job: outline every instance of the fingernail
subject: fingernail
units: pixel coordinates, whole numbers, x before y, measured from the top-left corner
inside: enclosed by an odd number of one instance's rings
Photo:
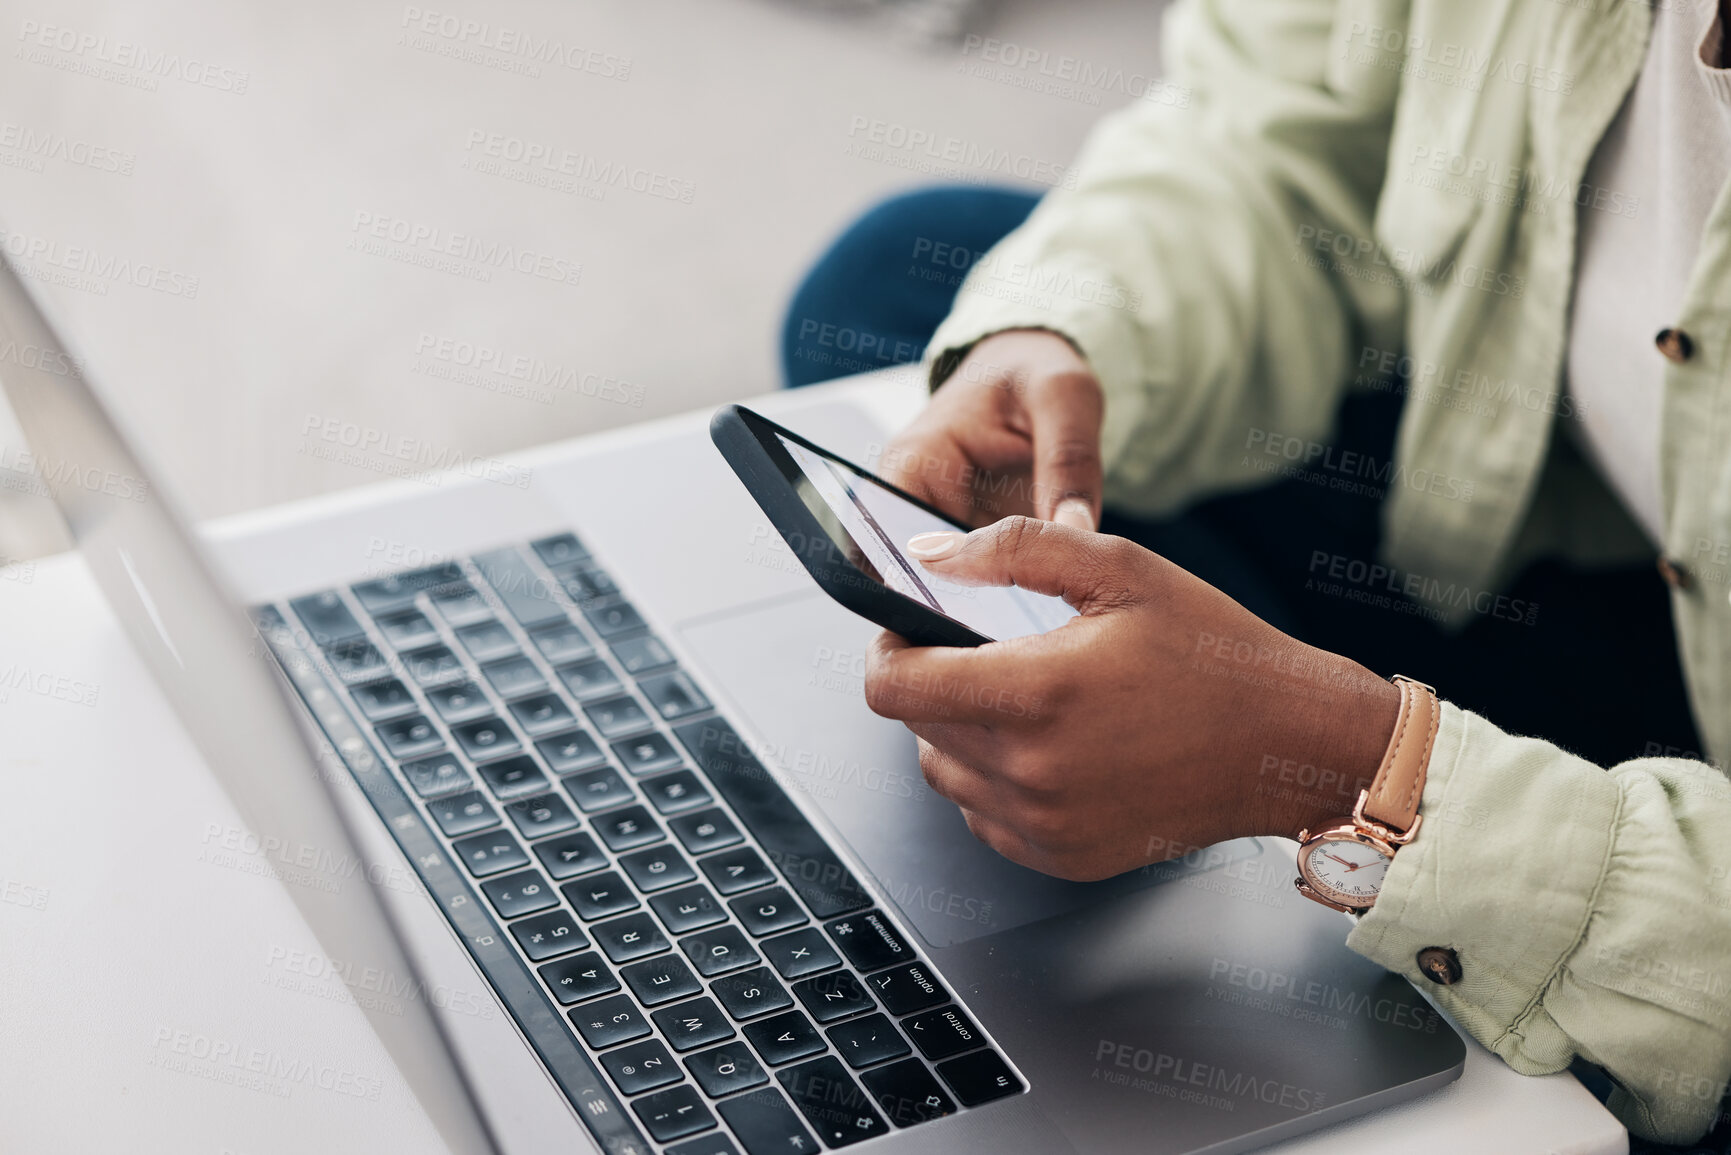
[[[1071,497],[1061,501],[1056,508],[1053,519],[1057,523],[1091,532],[1096,528],[1091,507],[1087,500],[1079,497]]]
[[[923,561],[938,560],[949,556],[958,550],[966,537],[964,533],[950,531],[922,533],[914,536],[908,542],[906,548],[910,555]]]

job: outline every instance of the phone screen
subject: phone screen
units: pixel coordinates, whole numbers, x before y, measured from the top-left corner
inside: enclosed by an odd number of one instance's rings
[[[875,580],[990,639],[1001,640],[1046,632],[1077,616],[1077,611],[1062,599],[1009,586],[970,585],[948,580],[930,571],[905,552],[906,541],[921,532],[954,531],[957,527],[911,502],[868,475],[778,435],[780,441],[851,541],[848,559]]]

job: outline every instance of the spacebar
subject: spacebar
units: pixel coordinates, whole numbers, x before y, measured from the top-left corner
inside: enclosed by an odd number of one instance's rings
[[[714,716],[674,728],[676,733],[719,792],[758,839],[794,890],[818,918],[827,918],[869,906],[871,900],[860,884],[728,723]]]

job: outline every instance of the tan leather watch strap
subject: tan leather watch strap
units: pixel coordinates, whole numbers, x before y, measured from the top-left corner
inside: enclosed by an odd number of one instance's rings
[[[1400,690],[1401,701],[1394,732],[1381,764],[1361,804],[1362,817],[1387,828],[1393,833],[1409,837],[1415,833],[1425,777],[1440,722],[1440,703],[1434,690],[1425,684],[1397,675],[1393,680]]]

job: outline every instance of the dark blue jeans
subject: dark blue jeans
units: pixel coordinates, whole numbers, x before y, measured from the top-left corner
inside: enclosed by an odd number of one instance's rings
[[[1702,750],[1687,706],[1666,588],[1651,565],[1586,571],[1552,560],[1533,565],[1504,590],[1462,591],[1481,609],[1463,630],[1448,631],[1398,588],[1412,575],[1391,574],[1378,564],[1380,489],[1366,485],[1338,486],[1339,475],[1313,469],[1255,490],[1200,501],[1176,517],[1150,522],[1107,513],[1103,529],[1138,541],[1213,584],[1283,631],[1387,674],[1401,673],[1429,682],[1446,698],[1516,733],[1545,737],[1603,765],[1648,753]],[[919,358],[972,261],[1028,216],[1037,198],[1019,191],[936,187],[887,200],[852,225],[812,269],[794,295],[782,335],[786,383],[796,386]],[[1333,445],[1388,461],[1401,405],[1400,390],[1351,396],[1337,416]]]

